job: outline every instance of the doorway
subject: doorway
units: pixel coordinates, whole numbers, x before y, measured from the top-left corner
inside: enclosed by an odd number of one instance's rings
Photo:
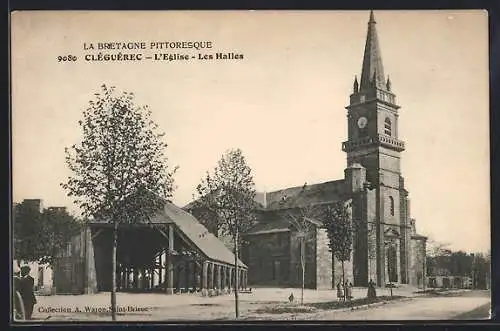
[[[394,282],[398,282],[397,267],[397,254],[396,249],[394,246],[390,246],[387,250],[387,259],[388,263],[387,263],[389,279],[389,282],[394,283]]]

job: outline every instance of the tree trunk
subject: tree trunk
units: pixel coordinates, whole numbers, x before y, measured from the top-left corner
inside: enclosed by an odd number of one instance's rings
[[[332,278],[331,285],[332,289],[336,289],[335,274],[335,260],[333,252],[332,251],[331,261],[332,265],[331,269],[332,268],[331,272]]]
[[[117,258],[117,234],[118,236],[117,230],[118,224],[115,220],[113,230],[113,235],[112,258],[112,278],[111,301],[111,305],[112,321],[116,321],[116,280]]]
[[[343,297],[345,302],[346,298],[346,292],[345,275],[344,262],[342,259],[341,263],[342,271],[342,284],[343,284],[342,286],[344,290],[343,291]]]
[[[238,289],[239,285],[238,260],[238,254],[239,236],[239,232],[236,223],[235,237],[235,241],[234,239],[235,245],[234,249],[235,255],[234,253],[235,259],[235,278],[234,287],[235,307],[235,315],[237,319],[239,316],[239,308]]]
[[[425,293],[426,287],[426,261],[424,256],[423,269],[422,273],[423,275],[423,290]]]
[[[301,240],[301,250],[300,254],[301,260],[302,278],[301,297],[301,305],[303,305],[304,304],[303,299],[304,301],[304,297],[305,277],[305,245],[303,237]]]

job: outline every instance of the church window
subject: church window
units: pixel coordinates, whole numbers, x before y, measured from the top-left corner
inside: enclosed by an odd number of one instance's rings
[[[390,212],[391,216],[394,216],[394,200],[392,196],[389,196]]]
[[[391,120],[387,117],[385,120],[385,126],[384,126],[385,128],[384,133],[387,135],[391,136],[392,134],[392,125]]]

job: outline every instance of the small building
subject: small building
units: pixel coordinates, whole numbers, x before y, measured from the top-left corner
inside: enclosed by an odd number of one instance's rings
[[[408,257],[408,270],[409,268],[408,277],[408,283],[419,288],[423,288],[424,286],[425,276],[427,272],[426,245],[427,237],[417,234],[415,224],[415,219],[410,220],[409,236],[411,240],[410,243],[410,252],[413,252]]]
[[[467,289],[472,288],[472,277],[468,276],[464,276],[442,275],[438,275],[434,276],[427,276],[427,288],[435,288],[456,289]]]
[[[228,290],[232,288],[237,276],[240,288],[246,288],[248,267],[238,259],[238,272],[236,277],[234,254],[189,213],[169,202],[165,202],[164,208],[149,223],[131,224],[121,224],[118,228],[117,257],[117,290],[122,291],[148,292],[155,291],[171,294],[204,290]],[[95,221],[87,224],[84,230],[67,245],[67,249],[57,257],[55,265],[55,279],[56,293],[65,293],[80,294],[112,290],[112,263],[111,259],[113,224]]]

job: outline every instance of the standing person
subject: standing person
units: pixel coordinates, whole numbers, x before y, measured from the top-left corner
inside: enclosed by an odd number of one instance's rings
[[[368,284],[367,293],[367,298],[369,299],[373,298],[372,291],[372,280],[371,278]]]
[[[351,288],[349,286],[349,282],[347,279],[344,286],[345,290],[345,299],[349,301],[350,301],[351,295]]]
[[[26,316],[25,317],[27,320],[30,319],[32,314],[34,305],[37,303],[36,298],[34,294],[34,279],[29,275],[31,268],[26,265],[21,267],[21,278],[18,284],[20,293],[23,300],[25,311]]]
[[[373,299],[371,298],[376,298],[376,295],[375,284],[371,278],[368,285],[368,298]]]
[[[344,298],[341,282],[339,281],[336,286],[337,292],[337,297],[339,302],[342,301],[343,301],[343,296]]]
[[[353,297],[353,291],[352,293],[353,287],[353,285],[350,281],[349,284],[349,299],[350,301]]]
[[[24,319],[25,315],[24,310],[24,306],[22,306],[22,300],[19,299],[20,280],[21,280],[19,271],[15,271],[13,277],[13,298],[14,306],[15,318],[16,320],[20,319]]]

